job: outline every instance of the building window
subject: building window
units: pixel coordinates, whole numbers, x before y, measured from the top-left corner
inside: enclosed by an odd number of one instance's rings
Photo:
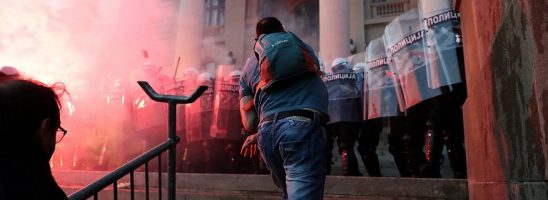
[[[224,22],[225,0],[205,0],[205,26],[224,26]]]
[[[410,4],[409,0],[371,0],[370,3],[371,17],[372,19],[379,18],[387,17],[396,16],[404,12],[409,9],[410,5],[408,4]]]

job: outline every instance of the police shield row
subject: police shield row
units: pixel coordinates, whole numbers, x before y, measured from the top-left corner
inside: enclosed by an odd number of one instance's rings
[[[261,170],[261,161],[244,158],[239,154],[240,148],[246,135],[242,130],[242,125],[240,121],[239,100],[239,81],[241,72],[232,65],[219,65],[215,78],[208,72],[199,74],[195,71],[191,70],[187,70],[182,81],[178,82],[176,88],[184,94],[190,94],[191,90],[199,85],[205,85],[209,87],[196,102],[184,106],[180,106],[178,112],[178,126],[183,128],[181,135],[184,135],[183,142],[184,146],[181,153],[183,164],[183,172],[208,173],[259,173]],[[264,174],[266,169],[262,168]]]
[[[162,94],[185,95],[191,94],[198,85],[205,85],[210,87],[195,103],[177,106],[177,134],[182,138],[177,148],[177,171],[181,172],[214,173],[260,173],[266,173],[264,166],[257,158],[250,159],[242,158],[239,153],[241,144],[245,138],[240,120],[238,84],[241,72],[232,65],[220,65],[216,74],[201,72],[194,69],[189,69],[184,72],[182,79],[175,81],[160,73],[161,68],[147,62],[137,70],[132,72],[132,81],[122,81],[118,79],[112,84],[101,84],[100,102],[93,109],[108,113],[97,120],[97,124],[87,125],[86,120],[81,120],[84,108],[79,100],[73,101],[79,110],[72,115],[64,114],[64,119],[71,130],[82,130],[82,134],[76,134],[59,146],[59,150],[52,160],[52,167],[60,169],[104,170],[111,170],[132,159],[157,145],[166,139],[167,125],[167,105],[153,101],[135,84],[129,84],[139,80],[147,80],[157,92]],[[150,169],[155,171],[158,167],[157,162],[151,162]],[[162,168],[166,168],[167,159],[162,157]]]
[[[358,151],[370,176],[381,176],[378,157],[375,152],[379,141],[379,136],[385,126],[389,129],[388,143],[390,152],[393,156],[400,175],[404,177],[440,177],[440,164],[446,160],[450,162],[455,178],[467,178],[463,138],[462,105],[467,97],[462,52],[459,14],[451,9],[451,4],[445,1],[427,4],[419,4],[419,9],[412,9],[396,18],[386,26],[383,36],[370,42],[364,52],[345,58],[338,58],[327,69],[323,79],[329,91],[329,109],[330,121],[327,125],[328,135],[328,146],[326,154],[332,158],[333,141],[336,137],[341,160],[343,175],[360,176],[357,159],[354,153],[354,143],[358,142]],[[442,156],[443,145],[446,145],[448,160]],[[331,159],[328,159],[328,170],[331,165]]]
[[[169,84],[164,84],[160,89],[166,93],[180,95],[188,95],[201,84],[209,87],[195,103],[179,106],[177,112],[177,134],[181,136],[181,142],[178,148],[178,171],[200,173],[255,173],[266,172],[259,158],[249,159],[240,156],[239,151],[245,137],[240,120],[239,101],[239,81],[241,73],[234,65],[219,65],[215,75],[208,72],[199,72],[193,69],[185,70],[182,80]],[[161,124],[165,127],[165,117],[157,117],[153,119],[148,116],[136,119],[136,123],[140,123],[143,127],[137,132],[154,132],[146,129],[159,129],[160,127],[152,124]],[[155,113],[165,116],[165,104],[151,102],[141,107],[141,109],[155,109],[150,112],[141,112],[145,114]],[[158,120],[163,121],[156,123],[146,123],[151,120]],[[147,97],[143,95],[142,101],[152,101]]]

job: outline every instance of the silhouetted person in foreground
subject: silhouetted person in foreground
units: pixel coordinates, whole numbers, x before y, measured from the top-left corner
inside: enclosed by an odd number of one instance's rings
[[[42,199],[55,200],[68,198],[55,181],[48,163],[55,149],[56,142],[60,141],[66,132],[60,125],[60,106],[58,98],[52,88],[36,82],[13,78],[9,79],[0,79],[0,195],[0,200]]]

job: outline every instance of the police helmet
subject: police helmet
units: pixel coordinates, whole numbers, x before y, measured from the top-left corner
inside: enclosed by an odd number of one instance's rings
[[[242,74],[240,70],[236,70],[232,71],[229,75],[229,77],[234,78],[234,77],[238,77],[238,79],[241,75]]]
[[[339,72],[346,71],[350,69],[348,61],[348,59],[346,58],[338,57],[340,58],[336,58],[332,63],[331,71],[334,73]]]
[[[198,82],[201,83],[209,83],[213,82],[213,77],[210,73],[206,72],[202,73],[198,76]]]

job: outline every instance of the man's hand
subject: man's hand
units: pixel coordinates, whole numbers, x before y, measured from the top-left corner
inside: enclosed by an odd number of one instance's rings
[[[251,158],[255,156],[258,152],[257,141],[257,133],[250,135],[246,138],[246,139],[242,147],[240,152],[243,157],[247,157]]]

